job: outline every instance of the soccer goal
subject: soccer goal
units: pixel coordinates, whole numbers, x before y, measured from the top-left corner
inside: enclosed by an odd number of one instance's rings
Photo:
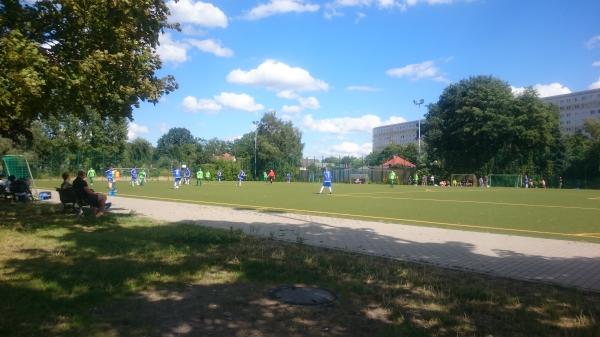
[[[30,188],[32,191],[36,188],[35,184],[28,161],[24,156],[20,155],[6,155],[2,157],[4,172],[7,177],[12,175],[17,179],[28,179],[30,183]]]
[[[450,182],[452,187],[476,187],[477,185],[477,179],[475,174],[453,174],[452,173]]]
[[[522,187],[522,176],[518,174],[490,174],[489,177],[489,182],[488,182],[491,187],[516,187],[514,188]]]

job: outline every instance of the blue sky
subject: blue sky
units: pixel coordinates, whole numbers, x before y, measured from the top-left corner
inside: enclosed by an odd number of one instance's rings
[[[413,100],[423,98],[426,103],[436,102],[446,85],[474,75],[493,75],[510,83],[516,91],[527,86],[534,86],[542,97],[600,87],[600,0],[329,0],[234,0],[208,1],[181,0],[167,2],[171,10],[171,21],[181,23],[182,32],[170,31],[161,37],[158,52],[164,64],[158,75],[174,74],[180,89],[164,97],[157,105],[144,104],[134,112],[134,120],[130,125],[130,138],[141,137],[154,142],[171,127],[186,127],[197,137],[231,140],[255,129],[251,121],[259,119],[265,111],[275,110],[279,117],[293,122],[303,132],[304,156],[350,155],[361,156],[371,152],[371,129],[376,126],[421,118],[427,110],[413,105]]]

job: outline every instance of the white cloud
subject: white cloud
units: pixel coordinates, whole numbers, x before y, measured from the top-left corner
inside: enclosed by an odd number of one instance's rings
[[[284,63],[273,60],[266,60],[256,68],[248,71],[237,69],[230,72],[227,77],[227,81],[230,83],[252,85],[264,87],[277,91],[287,91],[291,92],[298,91],[327,91],[329,87],[327,83],[321,80],[313,78],[307,70],[297,67],[292,67]]]
[[[414,64],[410,64],[403,67],[397,68],[393,68],[386,71],[387,76],[402,78],[406,77],[414,81],[424,79],[428,79],[440,82],[448,83],[449,81],[441,72],[436,65],[434,61],[425,61],[425,62]]]
[[[141,135],[139,134],[144,134],[149,132],[149,130],[147,126],[141,125],[134,122],[132,122],[128,124],[128,132],[127,137],[128,135],[128,140],[134,140],[134,139],[139,137]]]
[[[162,122],[158,124],[159,130],[161,133],[162,134],[168,132],[169,128],[170,128],[168,124],[164,122]]]
[[[400,5],[401,1],[393,0],[336,0],[329,3],[330,6],[335,7],[363,7],[376,6],[380,8],[385,8],[396,7]]]
[[[199,40],[197,39],[187,39],[183,41],[174,41],[169,33],[166,33],[159,36],[159,45],[157,49],[157,53],[163,62],[178,63],[182,63],[189,60],[187,52],[192,46],[204,52],[211,53],[219,57],[230,57],[234,54],[231,49],[223,47],[220,41],[212,39]]]
[[[600,67],[600,60],[598,61],[596,61],[592,63],[592,66],[595,67]]]
[[[208,27],[215,27],[226,28],[228,25],[228,21],[227,17],[222,10],[210,3],[205,3],[201,1],[184,0],[180,0],[176,2],[171,0],[166,3],[169,8],[171,13],[170,20],[176,22],[183,24],[193,24]]]
[[[308,3],[303,0],[272,0],[268,3],[259,5],[251,9],[245,16],[246,19],[251,20],[259,20],[273,15],[282,14],[293,12],[297,13],[310,12],[315,12],[321,9],[319,5]]]
[[[458,1],[454,0],[405,0],[404,3],[408,6],[415,6],[422,3],[429,5],[447,4],[451,4]]]
[[[367,15],[365,13],[359,12],[356,15],[355,24],[357,24],[361,22]]]
[[[399,9],[403,11],[407,10],[409,7],[413,7],[422,4],[432,5],[445,4],[452,4],[461,0],[335,0],[328,3],[324,6],[326,8],[325,13],[325,17],[329,19],[330,18],[344,15],[338,10],[341,8],[346,8],[355,7],[366,8],[373,7],[384,10],[385,9]]]
[[[223,47],[220,41],[212,39],[200,40],[190,39],[186,41],[193,46],[205,52],[211,53],[217,56],[222,57],[230,57],[234,54],[232,50],[228,48]]]
[[[298,100],[300,104],[301,107],[309,109],[316,110],[320,108],[320,104],[318,100],[314,97],[300,97]]]
[[[197,26],[189,24],[182,24],[181,26],[180,24],[181,34],[188,36],[205,36],[209,33],[207,31],[202,29]]]
[[[169,33],[166,33],[159,36],[159,45],[157,48],[157,53],[162,61],[164,62],[179,63],[187,61],[187,45],[179,42],[173,41]]]
[[[299,95],[289,90],[284,90],[277,93],[277,95],[278,97],[286,99],[296,99],[300,96]]]
[[[301,106],[295,105],[289,106],[291,105],[284,105],[281,110],[282,110],[283,113],[290,114],[294,114],[299,113],[303,111],[303,109]]]
[[[251,112],[260,110],[265,109],[263,105],[256,103],[253,97],[246,94],[238,94],[227,92],[223,92],[219,95],[214,97],[216,101],[224,106],[239,110],[247,111]]]
[[[301,112],[307,109],[316,110],[320,108],[320,103],[317,98],[313,97],[302,97],[296,96],[299,105],[284,105],[281,109],[283,113],[292,114],[296,114]]]
[[[565,94],[571,93],[571,90],[567,87],[557,82],[547,84],[536,84],[531,87],[536,90],[540,97],[546,97]],[[511,86],[513,94],[518,95],[522,94],[525,91],[526,87],[515,87]]]
[[[588,40],[585,44],[588,49],[592,49],[597,47],[600,46],[600,35],[596,35]]]
[[[588,89],[600,89],[600,78],[599,76],[598,81],[597,81],[589,85]]]
[[[392,116],[387,120],[381,122],[380,126],[385,125],[395,124],[407,122],[407,121],[405,118],[397,116]]]
[[[210,99],[198,99],[192,96],[188,96],[184,98],[182,105],[183,104],[185,110],[191,112],[213,112],[220,111],[223,107],[214,100]]]
[[[358,86],[349,86],[348,85],[347,90],[352,91],[373,92],[381,91],[383,89],[374,87],[361,85],[356,85]]]
[[[348,156],[360,157],[364,155],[368,155],[372,150],[372,143],[367,143],[359,144],[351,142],[345,141],[339,144],[333,145],[329,151],[331,156],[335,154],[341,155]]]
[[[383,122],[380,117],[370,114],[369,114],[358,117],[345,117],[316,120],[310,115],[305,116],[302,122],[305,127],[312,131],[340,134],[344,134],[354,132],[371,132],[373,128],[382,125],[398,123],[407,121],[405,118],[393,116],[389,119]]]
[[[223,92],[211,99],[197,99],[196,97],[190,96],[185,97],[182,103],[186,111],[193,112],[215,112],[220,111],[225,107],[237,110],[249,111],[251,112],[264,109],[263,105],[256,103],[252,96],[245,94],[239,94],[227,92]]]

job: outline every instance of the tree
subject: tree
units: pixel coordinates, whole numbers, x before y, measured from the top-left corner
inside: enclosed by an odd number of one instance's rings
[[[523,172],[529,170],[548,173],[552,171],[556,152],[559,143],[558,112],[551,106],[541,101],[534,90],[527,90],[521,95],[515,97],[507,83],[489,76],[479,76],[463,80],[446,88],[437,103],[430,105],[425,128],[425,139],[428,146],[428,156],[430,160],[437,160],[448,173],[457,172],[484,174],[493,173],[508,173]]]
[[[142,101],[157,102],[161,96],[175,90],[177,86],[172,76],[158,78],[155,74],[162,64],[155,53],[160,32],[177,26],[167,24],[168,8],[163,0],[123,1],[89,0],[85,1],[67,0],[39,0],[32,5],[16,0],[5,0],[0,7],[0,120],[0,136],[16,139],[22,134],[32,134],[28,127],[35,120],[68,115],[85,121],[90,116],[88,111],[96,111],[102,119],[132,118],[132,109]]]
[[[272,168],[277,170],[281,173],[288,172],[294,172],[300,165],[304,145],[301,141],[301,133],[290,121],[285,122],[278,118],[274,112],[264,114],[259,123],[256,132],[257,148],[256,169],[254,166],[254,160],[251,161],[252,165],[252,174],[255,168],[258,173]],[[254,131],[245,134],[239,139],[235,141],[233,147],[236,157],[240,158],[254,159],[254,139],[255,135]]]
[[[214,138],[209,140],[204,144],[203,149],[205,154],[211,159],[215,156],[219,156],[225,153],[231,153],[233,149],[233,143],[228,141],[221,140]]]
[[[141,138],[137,138],[127,144],[127,152],[130,165],[143,166],[148,164],[152,162],[154,148],[150,142]]]
[[[300,165],[304,145],[301,141],[301,132],[289,121],[285,122],[277,117],[274,112],[264,114],[259,124],[258,129],[257,144],[258,148],[257,167],[260,171],[273,168],[280,170],[280,173],[295,171]]]
[[[590,178],[596,178],[600,177],[600,121],[593,119],[586,119],[584,126],[585,130],[590,136],[589,148],[586,154],[587,160],[586,166],[589,167]]]
[[[201,147],[198,141],[187,128],[171,128],[169,131],[158,139],[156,152],[160,156],[166,156],[172,160],[194,162],[199,158],[201,151]]]

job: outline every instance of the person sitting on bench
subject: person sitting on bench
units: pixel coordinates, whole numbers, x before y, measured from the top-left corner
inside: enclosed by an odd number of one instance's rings
[[[25,202],[31,200],[33,200],[31,191],[29,185],[29,180],[26,178],[20,178],[11,183],[10,188],[11,193],[12,193],[17,201],[21,201]]]
[[[64,190],[64,189],[68,189],[73,187],[71,182],[69,180],[69,174],[68,172],[64,172],[62,175],[63,181],[60,188]]]
[[[103,215],[104,211],[112,205],[106,202],[106,197],[104,194],[96,193],[91,189],[89,187],[86,181],[86,173],[80,170],[77,175],[77,178],[73,182],[72,186],[76,196],[80,199],[88,202],[97,217]]]

